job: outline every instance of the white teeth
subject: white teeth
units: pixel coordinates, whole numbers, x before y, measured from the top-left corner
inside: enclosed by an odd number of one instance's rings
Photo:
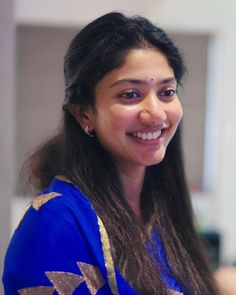
[[[152,132],[144,133],[138,132],[133,133],[133,137],[134,136],[140,139],[145,140],[153,140],[158,138],[161,134],[161,130],[158,130],[158,131],[151,133]]]
[[[141,136],[142,140],[146,140],[147,138],[147,134],[145,133],[144,132]]]

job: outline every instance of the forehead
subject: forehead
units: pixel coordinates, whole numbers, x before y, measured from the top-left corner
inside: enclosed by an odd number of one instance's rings
[[[157,83],[160,81],[170,79],[174,80],[174,73],[168,62],[167,57],[161,52],[156,49],[150,48],[143,49],[133,49],[129,51],[125,56],[122,65],[118,68],[113,70],[105,75],[101,81],[99,82],[97,86],[101,85],[106,86],[116,83],[116,81],[129,80],[143,80],[149,83]]]

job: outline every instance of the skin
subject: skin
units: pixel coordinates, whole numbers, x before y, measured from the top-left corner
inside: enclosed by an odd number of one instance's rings
[[[98,83],[95,89],[96,100],[95,111],[89,108],[84,114],[82,119],[78,112],[77,118],[83,128],[88,125],[90,130],[94,130],[97,137],[103,145],[112,155],[119,171],[124,192],[128,202],[136,214],[138,218],[141,218],[140,202],[140,195],[143,183],[146,167],[152,165],[160,163],[164,157],[168,144],[173,136],[182,117],[182,108],[176,93],[176,89],[177,85],[172,68],[169,65],[165,55],[156,49],[147,48],[145,49],[132,49],[126,55],[124,63],[121,67],[110,72]],[[144,139],[151,136],[151,140]]]
[[[216,280],[219,285],[220,293],[222,295],[232,295],[236,294],[236,268],[231,266],[227,266],[223,267],[222,265],[215,273],[215,278]]]

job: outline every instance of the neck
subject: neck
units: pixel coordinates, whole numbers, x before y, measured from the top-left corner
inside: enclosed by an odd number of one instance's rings
[[[128,203],[134,212],[137,218],[141,221],[142,219],[141,209],[140,205],[140,201],[141,193],[143,185],[145,173],[145,167],[138,167],[140,168],[136,169],[133,167],[126,167],[118,165],[117,166],[121,181],[124,194],[125,197]]]

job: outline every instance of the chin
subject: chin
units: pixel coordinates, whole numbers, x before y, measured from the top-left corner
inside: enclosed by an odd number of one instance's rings
[[[164,158],[165,157],[166,149],[164,147],[159,150],[155,152],[155,154],[151,156],[147,156],[143,159],[143,163],[145,167],[146,167],[159,164]]]

